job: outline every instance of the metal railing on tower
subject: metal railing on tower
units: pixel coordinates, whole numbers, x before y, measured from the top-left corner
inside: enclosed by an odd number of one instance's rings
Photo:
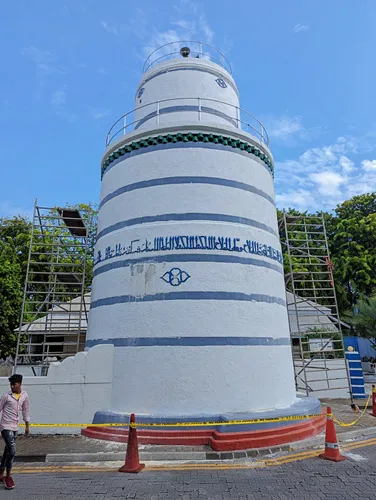
[[[90,299],[85,295],[87,254],[89,236],[82,212],[74,208],[42,207],[35,203],[23,300],[14,370],[19,369],[25,374],[46,375],[49,363],[75,354],[84,349],[87,325],[87,317]]]
[[[226,56],[213,46],[199,41],[188,41],[181,40],[177,41],[171,42],[158,47],[150,53],[145,62],[143,68],[143,73],[144,73],[151,69],[157,64],[178,58],[193,59],[202,59],[213,62],[221,66],[230,74],[232,73],[231,65]]]
[[[175,98],[164,99],[141,105],[121,116],[111,127],[106,136],[106,148],[114,142],[129,133],[138,130],[140,126],[146,123],[158,125],[168,125],[171,117],[173,118],[178,111],[180,118],[183,112],[188,122],[210,123],[213,119],[213,115],[216,119],[220,118],[227,124],[249,133],[262,143],[269,147],[269,136],[264,126],[257,118],[247,111],[230,103],[216,99],[205,98],[201,97],[173,97]],[[222,111],[214,107],[222,106]],[[136,115],[138,114],[142,113],[142,117]]]
[[[312,396],[319,392],[333,398],[340,391],[344,391],[351,397],[349,371],[344,348],[342,330],[344,323],[340,320],[333,278],[333,268],[330,258],[325,222],[322,215],[314,216],[292,215],[283,210],[283,217],[278,221],[285,264],[285,273],[286,291],[296,386],[297,390]]]

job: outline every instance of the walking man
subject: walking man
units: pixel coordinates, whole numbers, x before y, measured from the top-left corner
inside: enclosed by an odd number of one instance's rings
[[[26,425],[25,436],[29,436],[29,423],[30,419],[29,408],[29,399],[28,395],[22,388],[22,375],[14,374],[9,379],[11,390],[0,398],[0,412],[2,412],[0,427],[1,434],[5,442],[5,447],[0,466],[0,482],[4,483],[6,489],[12,489],[16,486],[11,476],[11,472],[16,451],[16,439],[18,432],[19,414],[21,410],[23,418]],[[7,474],[4,476],[5,470]]]

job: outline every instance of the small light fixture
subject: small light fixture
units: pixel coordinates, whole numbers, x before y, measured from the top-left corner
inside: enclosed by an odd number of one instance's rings
[[[183,56],[181,57],[187,58],[189,56],[190,52],[190,48],[188,47],[184,47],[180,49],[180,54]]]

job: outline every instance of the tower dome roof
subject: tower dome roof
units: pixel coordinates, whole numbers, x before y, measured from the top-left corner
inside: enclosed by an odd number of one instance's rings
[[[145,62],[143,68],[144,73],[153,68],[156,64],[170,60],[180,58],[191,58],[208,60],[222,67],[230,74],[232,74],[232,69],[230,63],[224,54],[214,47],[199,41],[188,41],[182,40],[180,41],[171,42],[157,48],[152,52],[150,53]]]

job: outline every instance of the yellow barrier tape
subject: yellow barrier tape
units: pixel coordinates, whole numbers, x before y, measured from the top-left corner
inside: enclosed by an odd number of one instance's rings
[[[252,424],[271,423],[287,421],[293,421],[302,420],[321,417],[324,414],[313,414],[311,415],[280,417],[265,419],[236,420],[222,421],[194,422],[187,422],[165,423],[130,423],[131,427],[196,427],[212,426],[233,425],[247,425]]]
[[[362,418],[365,413],[367,409],[371,398],[371,393],[368,397],[365,408],[364,409],[358,418],[352,422],[348,423],[342,422],[335,418],[333,414],[330,414],[330,415],[333,419],[334,423],[335,422],[342,427],[349,427],[354,425]]]
[[[92,424],[88,423],[84,424],[76,423],[38,424],[39,423],[30,424],[30,427],[130,427],[134,428],[139,427],[197,427],[212,426],[235,425],[245,425],[252,424],[271,423],[287,421],[295,421],[316,418],[324,416],[324,414],[313,414],[309,415],[280,417],[266,419],[238,420],[222,421],[192,422],[157,423],[108,423]],[[20,424],[20,426],[25,426],[25,424]]]
[[[36,423],[30,424],[30,427],[71,427],[75,428],[80,427],[130,427],[134,428],[141,427],[208,427],[217,426],[240,425],[246,425],[292,421],[297,421],[322,417],[326,414],[313,414],[309,415],[293,416],[271,418],[267,419],[233,420],[225,421],[190,422],[157,423],[99,423],[95,424],[89,423],[60,423],[40,424]],[[372,394],[369,394],[366,405],[360,416],[352,422],[348,423],[342,422],[335,418],[333,414],[328,414],[337,424],[343,427],[349,427],[355,425],[364,415],[368,407]],[[25,424],[20,424],[21,427],[25,427]]]

